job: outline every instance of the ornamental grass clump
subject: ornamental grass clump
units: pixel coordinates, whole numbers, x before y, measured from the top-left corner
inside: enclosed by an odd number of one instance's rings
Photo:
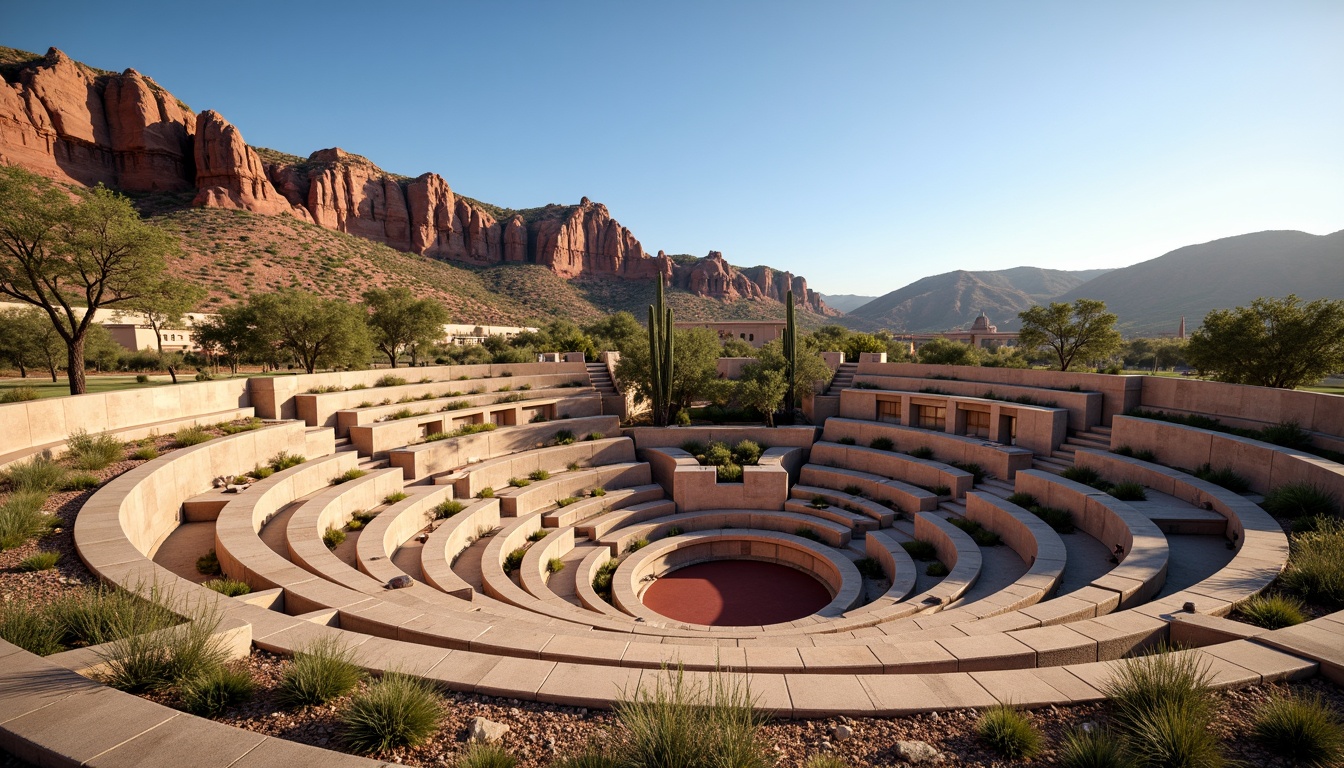
[[[1330,607],[1344,606],[1344,519],[1318,517],[1309,519],[1313,521],[1312,529],[1293,534],[1290,538],[1290,555],[1288,564],[1280,577],[1280,584],[1308,601]]]
[[[224,665],[230,655],[224,638],[216,634],[223,615],[213,602],[204,599],[188,602],[167,595],[163,601],[185,620],[171,626],[153,631],[141,631],[144,627],[116,625],[111,629],[117,637],[96,650],[98,657],[103,663],[102,681],[108,685],[129,692],[161,690],[210,673]],[[136,620],[136,614],[131,614],[130,622]]]
[[[965,518],[948,518],[948,522],[970,535],[973,540],[978,546],[985,547],[997,546],[1002,544],[1002,539],[998,534],[985,528],[978,522]]]
[[[305,457],[301,455],[290,454],[286,451],[281,451],[271,458],[268,462],[269,468],[275,472],[278,472],[296,466],[305,462]]]
[[[18,565],[19,570],[33,572],[53,569],[61,558],[60,552],[42,551],[28,557],[21,561]]]
[[[64,482],[68,471],[55,461],[44,456],[36,456],[31,460],[13,465],[5,471],[4,476],[15,493],[30,492],[48,494],[59,489]]]
[[[337,485],[357,479],[365,476],[369,473],[365,470],[356,468],[352,468],[335,477],[331,481],[333,485]]]
[[[518,760],[510,754],[501,746],[485,742],[474,742],[458,757],[455,764],[456,768],[514,768]]]
[[[1212,678],[1207,663],[1202,663],[1194,652],[1178,652],[1168,647],[1158,645],[1153,654],[1124,660],[1103,687],[1103,692],[1110,698],[1116,727],[1127,743],[1127,751],[1138,766],[1174,766],[1178,768],[1215,768],[1224,764],[1218,739],[1211,729],[1215,708],[1215,700],[1210,684]]]
[[[1277,693],[1257,711],[1253,732],[1254,736],[1270,753],[1290,760],[1295,765],[1322,768],[1340,765],[1344,760],[1344,727],[1339,717],[1319,694],[1296,695]]]
[[[1146,489],[1142,484],[1134,481],[1125,481],[1114,485],[1109,491],[1109,494],[1122,501],[1147,501]]]
[[[1294,519],[1319,516],[1336,517],[1340,515],[1339,499],[1333,494],[1309,483],[1290,483],[1273,488],[1266,494],[1261,506],[1273,516]]]
[[[450,500],[439,503],[434,509],[434,515],[435,519],[445,519],[453,516],[462,511],[465,507],[462,502],[454,500]]]
[[[46,492],[32,491],[14,493],[0,505],[0,551],[16,548],[46,530],[51,517],[42,513],[41,508],[47,497]]]
[[[346,539],[346,534],[343,530],[336,528],[328,528],[322,535],[322,542],[330,549],[334,549],[342,544]]]
[[[198,424],[179,428],[174,435],[174,441],[180,447],[187,447],[197,445],[205,442],[211,440],[213,436],[203,427]]]
[[[48,611],[42,606],[19,599],[0,601],[0,638],[31,653],[41,656],[51,655],[65,650],[60,625],[52,621]]]
[[[1052,529],[1061,534],[1072,534],[1076,529],[1072,513],[1067,510],[1045,506],[1037,504],[1028,508],[1030,512],[1048,524]]]
[[[977,730],[981,739],[991,748],[1004,757],[1014,760],[1033,757],[1041,751],[1043,744],[1043,738],[1027,716],[1012,707],[1001,704],[990,708],[983,713],[977,725]]]
[[[935,546],[931,542],[916,540],[901,542],[901,545],[913,559],[923,561],[932,560],[937,557],[937,551]]]
[[[92,435],[80,428],[66,439],[67,455],[71,463],[78,470],[100,470],[124,458],[125,449],[123,443],[105,432]]]
[[[1067,731],[1061,740],[1056,751],[1058,760],[1063,768],[1133,768],[1134,764],[1128,755],[1124,741],[1114,733],[1106,729],[1095,727],[1089,730],[1074,728]]]
[[[345,694],[355,688],[363,677],[362,671],[354,664],[354,651],[335,637],[322,637],[294,654],[293,660],[285,669],[276,695],[284,706],[299,707],[325,703]]]
[[[1257,595],[1247,600],[1238,607],[1240,614],[1251,624],[1268,629],[1277,629],[1302,623],[1307,619],[1302,601],[1292,596],[1274,594],[1276,595]]]
[[[201,585],[207,588],[229,597],[234,597],[249,594],[252,588],[245,582],[229,578],[223,578],[221,579],[212,579],[205,582]]]
[[[1199,479],[1215,484],[1239,494],[1249,492],[1251,488],[1249,481],[1235,472],[1230,468],[1226,467],[1214,470],[1210,463],[1205,463],[1195,470],[1193,474]]]
[[[876,450],[891,451],[894,449],[894,443],[890,438],[884,437],[877,437],[870,441],[869,447]]]
[[[340,717],[344,729],[343,740],[355,752],[367,754],[394,748],[417,746],[437,732],[444,710],[437,691],[432,684],[419,678],[393,672],[384,675],[352,698],[342,711]]]
[[[243,703],[251,698],[255,690],[255,685],[250,674],[245,670],[233,669],[226,666],[220,666],[183,681],[178,690],[184,710],[202,717],[218,717],[230,707]]]
[[[733,766],[737,768],[766,768],[775,764],[772,746],[763,729],[767,718],[756,710],[748,686],[738,678],[716,673],[704,684],[693,683],[685,678],[679,668],[661,673],[653,686],[642,685],[631,695],[616,702],[615,707],[619,727],[613,737],[612,752],[620,756],[622,764],[633,766]]]

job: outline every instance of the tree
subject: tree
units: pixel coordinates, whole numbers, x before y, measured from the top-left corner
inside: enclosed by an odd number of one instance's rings
[[[705,399],[713,391],[718,379],[717,361],[721,347],[716,332],[706,328],[675,329],[674,334],[672,375],[670,401],[672,408],[671,417],[675,416],[677,410],[688,408],[693,402]],[[617,368],[617,377],[628,386],[632,386],[637,400],[643,402],[653,402],[651,362],[648,343],[636,345],[623,354]]]
[[[845,340],[842,347],[847,361],[852,362],[857,362],[861,353],[879,353],[887,351],[887,343],[870,334],[864,333],[855,333],[848,336]]]
[[[940,365],[978,366],[981,362],[981,352],[969,344],[956,341],[941,337],[937,337],[923,344],[917,351],[918,360],[921,364]]]
[[[283,288],[277,292],[253,295],[249,303],[258,333],[264,344],[291,352],[309,375],[319,367],[366,367],[373,352],[364,310],[360,307],[337,299],[324,299],[307,292]]]
[[[842,326],[834,324],[828,324],[816,329],[812,334],[822,351],[843,351],[846,341],[851,334],[850,330]]]
[[[582,328],[599,351],[619,351],[623,353],[632,345],[642,340],[645,331],[633,314],[624,310],[607,316]]]
[[[721,354],[722,357],[755,357],[756,349],[748,342],[742,339],[736,337],[732,337],[723,342]]]
[[[181,360],[180,355],[165,355],[163,347],[163,329],[170,327],[179,327],[187,313],[195,309],[208,293],[204,288],[181,279],[169,277],[159,281],[140,296],[124,303],[118,314],[123,315],[129,312],[140,313],[154,333],[159,355],[173,382],[177,384],[177,368]]]
[[[124,350],[122,346],[113,339],[109,331],[103,325],[95,324],[90,327],[85,340],[85,356],[87,363],[91,364],[97,372],[106,372],[116,370]],[[161,363],[164,356],[159,354]]]
[[[1330,374],[1344,371],[1344,300],[1319,299],[1305,304],[1294,294],[1281,299],[1260,297],[1253,301],[1250,307],[1238,307],[1233,310],[1214,310],[1205,317],[1202,326],[1190,338],[1186,352],[1188,362],[1202,372],[1211,373],[1220,381],[1280,388],[1293,388],[1313,383]]]
[[[1115,329],[1116,315],[1108,312],[1104,301],[1080,298],[1071,305],[1067,303],[1052,303],[1047,306],[1034,306],[1018,314],[1023,323],[1019,336],[1019,344],[1025,350],[1046,350],[1056,361],[1060,371],[1067,371],[1076,362],[1090,362],[1104,359],[1119,351],[1123,343],[1120,333]]]
[[[834,373],[825,363],[814,340],[806,340],[800,337],[796,361],[796,375],[797,388],[794,405],[798,404],[803,392],[814,391],[817,384],[824,384],[830,381]],[[787,365],[781,340],[773,340],[757,351],[756,363],[744,366],[744,378],[747,369],[753,365],[759,365],[762,369],[778,371],[786,375]]]
[[[1022,350],[1017,347],[1003,345],[979,351],[979,364],[984,367],[1011,368],[1029,368],[1029,362]]]
[[[22,309],[10,309],[0,312],[0,355],[19,368],[21,377],[26,378],[28,368],[44,368],[49,372],[52,382],[58,381],[58,372],[66,357],[65,343],[48,317],[39,309],[30,307]]]
[[[77,202],[46,180],[16,167],[0,167],[0,293],[43,310],[66,345],[66,360],[71,394],[85,393],[85,339],[98,309],[120,306],[143,295],[147,288],[157,285],[165,268],[165,257],[179,248],[169,234],[141,220],[128,199],[103,187],[77,193]]]
[[[416,300],[408,289],[401,287],[387,289],[370,289],[362,295],[371,312],[367,320],[374,345],[388,357],[392,368],[396,368],[398,359],[403,352],[421,345],[430,346],[444,337],[444,325],[450,319],[447,310],[438,302],[432,299]]]
[[[195,325],[193,331],[193,339],[204,355],[211,360],[222,359],[229,366],[231,374],[236,374],[240,363],[246,358],[257,354],[261,345],[254,314],[248,305],[241,304],[222,307],[216,316],[205,319]]]
[[[779,410],[786,397],[789,385],[784,371],[771,368],[759,361],[744,365],[738,384],[736,393],[738,402],[744,407],[753,408],[762,414],[767,426],[774,427],[774,413]]]

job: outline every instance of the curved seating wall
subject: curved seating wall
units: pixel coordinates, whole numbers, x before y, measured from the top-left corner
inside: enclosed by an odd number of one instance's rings
[[[500,499],[502,513],[506,516],[519,516],[548,508],[558,500],[585,495],[593,488],[610,486],[618,488],[650,484],[649,467],[644,462],[607,465],[573,471],[567,471],[543,481],[536,481],[522,488],[508,488],[502,493],[494,494]]]
[[[388,450],[387,458],[392,466],[400,467],[408,481],[412,481],[446,472],[478,462],[517,452],[541,447],[553,443],[557,432],[567,429],[580,439],[594,433],[614,436],[620,434],[619,417],[608,415],[499,428],[491,431]]]
[[[1143,381],[1141,402],[1133,406],[1182,414],[1197,414],[1215,417],[1233,426],[1258,428],[1283,422],[1295,422],[1305,430],[1336,438],[1344,438],[1344,396],[1321,393],[1167,377],[1145,377]]]
[[[1044,407],[1060,407],[1068,410],[1068,428],[1077,431],[1084,431],[1101,423],[1104,395],[1099,392],[1050,389],[1002,383],[987,383],[946,379],[940,379],[933,382],[917,377],[880,374],[862,374],[854,377],[854,384],[866,384],[897,392],[918,392],[931,386],[951,395],[989,400],[1000,399],[1012,401],[1018,398],[1029,398]],[[994,399],[985,396],[993,393]]]
[[[830,467],[817,464],[809,464],[802,468],[800,482],[807,486],[816,486],[842,490],[856,485],[864,495],[881,502],[885,502],[908,514],[936,509],[940,499],[930,491],[896,480],[866,472],[838,467]]]
[[[890,527],[895,517],[895,511],[867,499],[829,488],[797,484],[793,486],[790,491],[792,499],[812,501],[819,496],[833,506],[854,514],[862,515],[871,519],[877,528]]]
[[[513,478],[527,479],[532,472],[542,470],[552,473],[564,471],[572,462],[586,467],[635,462],[634,443],[628,438],[614,437],[593,441],[584,440],[572,444],[547,447],[487,460],[471,466],[457,474],[454,483],[457,498],[472,498],[484,488],[506,489]]]
[[[412,486],[405,490],[412,495],[390,505],[365,525],[355,544],[358,569],[383,582],[403,574],[391,561],[392,556],[400,546],[433,522],[437,504],[453,499],[452,487],[431,487],[427,490],[421,486]]]
[[[946,485],[954,498],[964,497],[971,489],[974,478],[971,473],[940,462],[916,458],[905,454],[859,446],[852,446],[829,442],[818,442],[811,448],[811,460],[816,463],[859,470],[899,480],[928,489]]]
[[[1011,480],[1017,471],[1031,468],[1033,453],[1023,447],[993,444],[982,439],[878,422],[835,417],[827,420],[823,436],[826,441],[837,442],[843,438],[851,438],[861,445],[869,445],[874,438],[883,437],[892,440],[895,449],[906,452],[925,447],[934,450],[934,458],[939,461],[978,464],[992,476]]]
[[[448,594],[466,600],[471,600],[477,594],[473,587],[452,570],[451,565],[458,555],[485,532],[494,530],[500,523],[500,513],[499,500],[491,498],[471,502],[462,511],[447,519],[429,534],[421,553],[421,563],[422,575],[427,583]]]
[[[984,559],[979,548],[968,534],[937,515],[929,513],[919,513],[914,518],[914,536],[916,540],[930,542],[935,548],[939,559],[950,571],[942,580],[927,590],[909,599],[908,603],[919,605],[922,611],[939,611],[963,596],[978,580]]]
[[[397,420],[350,427],[348,433],[351,442],[362,455],[380,457],[391,451],[419,442],[428,434],[450,432],[465,424],[493,423],[510,426],[533,423],[532,414],[540,415],[547,424],[566,419],[601,415],[601,397],[593,392],[586,394],[573,394],[487,405],[453,411],[425,414]]]
[[[1063,443],[1067,435],[1069,411],[1058,408],[1048,408],[1008,402],[921,392],[891,392],[867,389],[845,389],[840,392],[839,416],[843,418],[877,421],[879,417],[879,402],[885,400],[895,403],[901,415],[898,423],[908,426],[916,426],[915,409],[920,406],[932,406],[946,409],[945,433],[961,435],[965,429],[967,411],[987,412],[989,421],[989,439],[1003,443],[1008,442],[1010,434],[999,434],[1005,419],[1015,419],[1015,443],[1034,452],[1048,455]]]
[[[1308,483],[1344,499],[1344,465],[1307,453],[1239,436],[1150,419],[1121,416],[1115,418],[1111,439],[1112,448],[1127,446],[1136,450],[1151,450],[1162,464],[1193,469],[1209,462],[1215,469],[1227,467],[1246,479],[1254,491],[1263,494],[1276,487],[1291,483]]]
[[[515,379],[487,380],[488,384],[479,384],[475,382],[454,382],[452,386],[436,385],[439,391],[417,392],[414,396],[397,393],[400,387],[389,388],[383,397],[365,397],[360,404],[371,402],[376,398],[379,405],[359,405],[335,411],[337,436],[344,436],[350,427],[381,422],[401,410],[453,413],[443,408],[451,403],[466,403],[463,407],[454,410],[492,405],[502,396],[499,387],[510,387],[508,394],[517,394],[526,400],[562,396],[566,394],[592,394],[595,390],[586,384],[577,388],[568,385],[571,377],[566,377],[558,384],[547,383],[552,377],[522,377],[520,384],[512,385],[506,383]],[[486,391],[474,394],[468,392],[478,386],[486,387]],[[405,385],[419,389],[428,385]],[[383,400],[391,401],[394,394],[397,400],[383,404]],[[517,388],[524,385],[530,388],[523,390]],[[323,397],[318,395],[307,395],[304,397]],[[380,389],[372,392],[379,393],[384,391]],[[362,390],[366,394],[371,390]]]
[[[818,428],[809,426],[747,427],[713,426],[692,426],[688,427],[635,427],[624,431],[636,441],[636,449],[680,447],[688,442],[696,442],[707,446],[712,442],[724,442],[731,447],[743,440],[751,440],[764,448],[783,447],[808,448],[814,440]]]
[[[553,528],[567,526],[576,526],[602,516],[610,512],[645,503],[664,500],[664,493],[662,487],[656,484],[650,484],[610,490],[604,496],[590,497],[546,513],[543,518],[543,526]]]
[[[350,567],[336,556],[321,538],[326,530],[343,528],[355,514],[381,505],[384,498],[402,488],[400,469],[375,470],[363,477],[330,487],[306,500],[289,519],[285,531],[286,546],[291,561],[309,571],[331,581],[356,589],[364,590],[370,584],[367,575]]]

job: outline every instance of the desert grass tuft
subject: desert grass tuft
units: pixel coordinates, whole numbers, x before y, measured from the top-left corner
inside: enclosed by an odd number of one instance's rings
[[[1310,519],[1315,522],[1312,530],[1292,534],[1289,563],[1280,578],[1284,587],[1309,601],[1333,607],[1344,605],[1344,520],[1318,517]]]
[[[20,570],[29,571],[39,571],[48,570],[54,568],[61,558],[61,554],[57,552],[47,551],[42,551],[30,556],[21,561],[18,566]]]
[[[1288,595],[1257,595],[1243,602],[1238,608],[1243,617],[1252,624],[1268,629],[1278,629],[1303,623],[1307,618],[1304,612],[1304,605],[1301,600]]]
[[[105,666],[103,681],[113,687],[130,692],[156,690],[181,683],[191,678],[212,673],[227,661],[228,655],[223,639],[215,634],[223,615],[214,603],[204,599],[191,602],[175,598],[171,594],[165,596],[164,604],[173,605],[173,612],[183,616],[185,620],[173,626],[150,632],[140,632],[114,627],[117,638],[98,650],[98,656]]]
[[[229,578],[210,579],[202,584],[205,587],[226,596],[233,597],[249,594],[251,592],[251,588],[246,582]]]
[[[517,763],[517,759],[500,746],[495,744],[477,742],[470,745],[458,758],[456,762],[456,768],[514,768]]]
[[[1271,490],[1266,494],[1262,505],[1266,511],[1277,517],[1294,519],[1306,517],[1325,516],[1339,516],[1340,512],[1339,498],[1325,490],[1307,483],[1292,483],[1279,486]]]
[[[1115,734],[1105,729],[1095,728],[1090,731],[1076,728],[1065,733],[1056,750],[1058,759],[1062,768],[1131,768],[1135,765],[1127,753],[1125,742]]]
[[[246,701],[254,694],[255,685],[248,671],[221,666],[183,681],[179,687],[179,693],[185,711],[204,717],[218,717],[230,707]]]
[[[354,689],[364,675],[354,663],[354,651],[335,638],[323,637],[313,642],[304,649],[295,653],[293,660],[284,672],[276,694],[283,705],[296,707],[325,703]]]
[[[1127,750],[1137,766],[1145,768],[1220,768],[1226,764],[1218,738],[1210,728],[1207,714],[1193,717],[1188,704],[1172,700],[1159,703],[1149,710],[1137,714],[1127,725]]]
[[[55,461],[43,456],[37,456],[30,460],[13,465],[5,471],[4,477],[9,483],[15,493],[34,492],[49,494],[59,489],[65,480],[67,470]]]
[[[982,741],[1002,756],[1013,760],[1029,758],[1039,753],[1043,746],[1043,738],[1026,715],[1012,707],[1002,704],[990,708],[983,713],[977,725],[977,730]]]
[[[62,640],[62,630],[59,624],[52,622],[48,612],[41,606],[19,599],[12,599],[0,602],[0,638],[29,652],[41,656],[50,655],[65,650]]]
[[[49,517],[40,511],[47,498],[47,493],[36,491],[26,491],[13,493],[7,500],[0,504],[0,551],[19,547],[46,529]]]
[[[421,744],[437,731],[444,709],[437,692],[433,685],[421,679],[398,673],[388,673],[372,683],[363,691],[355,695],[342,711],[341,718],[344,728],[343,740],[354,751],[366,754],[399,747],[409,747]]]
[[[1257,713],[1253,731],[1256,738],[1273,754],[1287,758],[1295,765],[1323,768],[1344,764],[1344,727],[1339,718],[1318,694],[1295,695],[1275,694]]]
[[[737,679],[717,674],[704,684],[694,684],[686,679],[680,669],[661,672],[653,686],[642,686],[631,695],[618,701],[615,706],[620,726],[618,751],[625,765],[659,767],[717,765],[745,768],[765,768],[774,764],[771,744],[763,729],[766,718],[756,710],[748,687]]]
[[[124,458],[125,448],[123,443],[105,432],[90,436],[85,430],[80,429],[70,435],[66,441],[68,456],[72,465],[79,470],[100,470]]]

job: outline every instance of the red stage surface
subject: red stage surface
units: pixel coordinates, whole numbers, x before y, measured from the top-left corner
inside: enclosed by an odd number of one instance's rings
[[[828,604],[832,599],[826,587],[815,578],[799,570],[773,563],[737,560],[727,560],[698,564],[679,569],[655,581],[643,594],[642,601],[646,607],[674,620],[697,624],[723,626],[753,626],[791,621],[810,615]]]

